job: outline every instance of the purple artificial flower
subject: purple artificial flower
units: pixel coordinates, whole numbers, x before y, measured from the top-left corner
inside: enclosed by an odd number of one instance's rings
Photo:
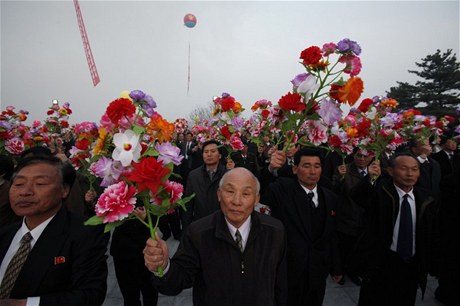
[[[90,165],[90,170],[94,175],[103,179],[100,185],[102,187],[107,187],[118,181],[119,178],[123,171],[123,168],[120,162],[111,160],[103,155],[98,161]]]
[[[185,156],[180,155],[180,150],[177,146],[173,146],[171,143],[167,142],[163,143],[158,143],[155,145],[155,149],[159,152],[159,155],[157,159],[158,161],[162,161],[164,165],[165,165],[171,162],[175,165],[178,166],[180,165],[182,160]]]
[[[3,128],[7,130],[10,130],[12,127],[10,123],[6,121],[0,121],[0,128]]]
[[[241,129],[244,125],[245,121],[244,119],[238,116],[234,116],[231,120],[231,125],[237,130],[241,130]]]
[[[308,73],[303,73],[296,75],[294,79],[290,80],[293,85],[295,91],[301,83],[306,80],[309,75]]]
[[[337,44],[337,48],[340,52],[344,53],[348,52],[352,52],[356,55],[359,55],[361,52],[361,47],[354,41],[349,40],[351,39],[346,38],[342,40]]]
[[[230,94],[225,92],[223,94],[222,92],[221,98],[223,99],[231,96],[230,95]]]
[[[395,123],[400,121],[401,119],[401,115],[397,113],[393,113],[389,112],[385,114],[385,116],[380,118],[379,121],[385,129],[386,128],[392,128],[395,124]]]
[[[319,114],[327,125],[332,125],[342,118],[342,111],[337,105],[335,102],[329,99],[323,99],[320,104]]]
[[[143,91],[139,90],[134,90],[129,93],[129,97],[135,101],[133,102],[138,102],[145,98],[145,93]]]
[[[147,116],[151,117],[155,114],[155,110],[154,110],[157,106],[157,105],[152,96],[148,95],[145,95],[143,99],[143,104],[142,102],[141,106],[146,112]]]

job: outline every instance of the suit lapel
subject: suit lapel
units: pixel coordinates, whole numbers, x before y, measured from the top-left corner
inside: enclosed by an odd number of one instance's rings
[[[0,232],[1,237],[0,246],[0,262],[2,262],[5,255],[8,250],[12,240],[16,233],[22,225],[22,221],[12,226],[8,227],[8,229],[4,231]]]
[[[67,212],[63,207],[51,221],[45,229],[35,244],[16,282],[15,287],[13,290],[18,289],[22,291],[26,290],[28,292],[36,292],[40,286],[41,282],[45,277],[51,267],[55,264],[54,261],[56,256],[67,255],[65,254],[61,254],[63,244],[67,241],[68,235]]]

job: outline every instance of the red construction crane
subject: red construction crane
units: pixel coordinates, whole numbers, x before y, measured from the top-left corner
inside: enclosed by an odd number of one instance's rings
[[[77,18],[81,35],[84,47],[87,60],[90,72],[92,78],[93,84],[95,87],[100,81],[100,80],[95,63],[92,53],[89,41],[87,35],[82,16],[78,0],[74,0],[75,10],[76,10]]]

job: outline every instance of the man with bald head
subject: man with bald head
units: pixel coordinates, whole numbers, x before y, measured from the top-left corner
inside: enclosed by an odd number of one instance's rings
[[[149,239],[144,250],[145,263],[149,270],[155,273],[154,280],[160,292],[167,295],[177,295],[185,288],[193,287],[193,305],[286,305],[287,290],[285,230],[281,222],[271,217],[254,211],[254,207],[258,203],[260,186],[256,177],[247,169],[238,167],[226,172],[220,181],[217,195],[221,209],[208,216],[194,222],[187,229],[175,255],[169,260],[169,251],[165,242],[157,237],[157,240]],[[161,266],[165,272],[163,277],[159,277],[155,272]]]
[[[433,255],[435,251],[436,241],[435,215],[436,209],[434,198],[427,192],[416,185],[418,179],[420,175],[420,164],[416,157],[406,153],[397,155],[391,158],[387,170],[392,179],[375,186],[364,180],[351,191],[351,196],[356,203],[365,209],[365,224],[364,231],[355,248],[356,254],[352,256],[359,273],[363,278],[358,305],[414,305],[418,286],[422,291],[422,297],[425,290],[428,271],[432,270]]]

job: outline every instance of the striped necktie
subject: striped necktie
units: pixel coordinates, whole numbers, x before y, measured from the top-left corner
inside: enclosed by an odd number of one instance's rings
[[[236,229],[235,236],[235,241],[237,244],[241,252],[242,254],[243,252],[243,250],[242,237],[239,231],[237,230]]]
[[[0,299],[4,299],[8,298],[14,286],[16,280],[22,268],[22,267],[28,256],[31,248],[31,244],[32,236],[29,231],[22,238],[20,242],[20,246],[18,250],[9,263],[7,268],[2,282],[0,288]]]

